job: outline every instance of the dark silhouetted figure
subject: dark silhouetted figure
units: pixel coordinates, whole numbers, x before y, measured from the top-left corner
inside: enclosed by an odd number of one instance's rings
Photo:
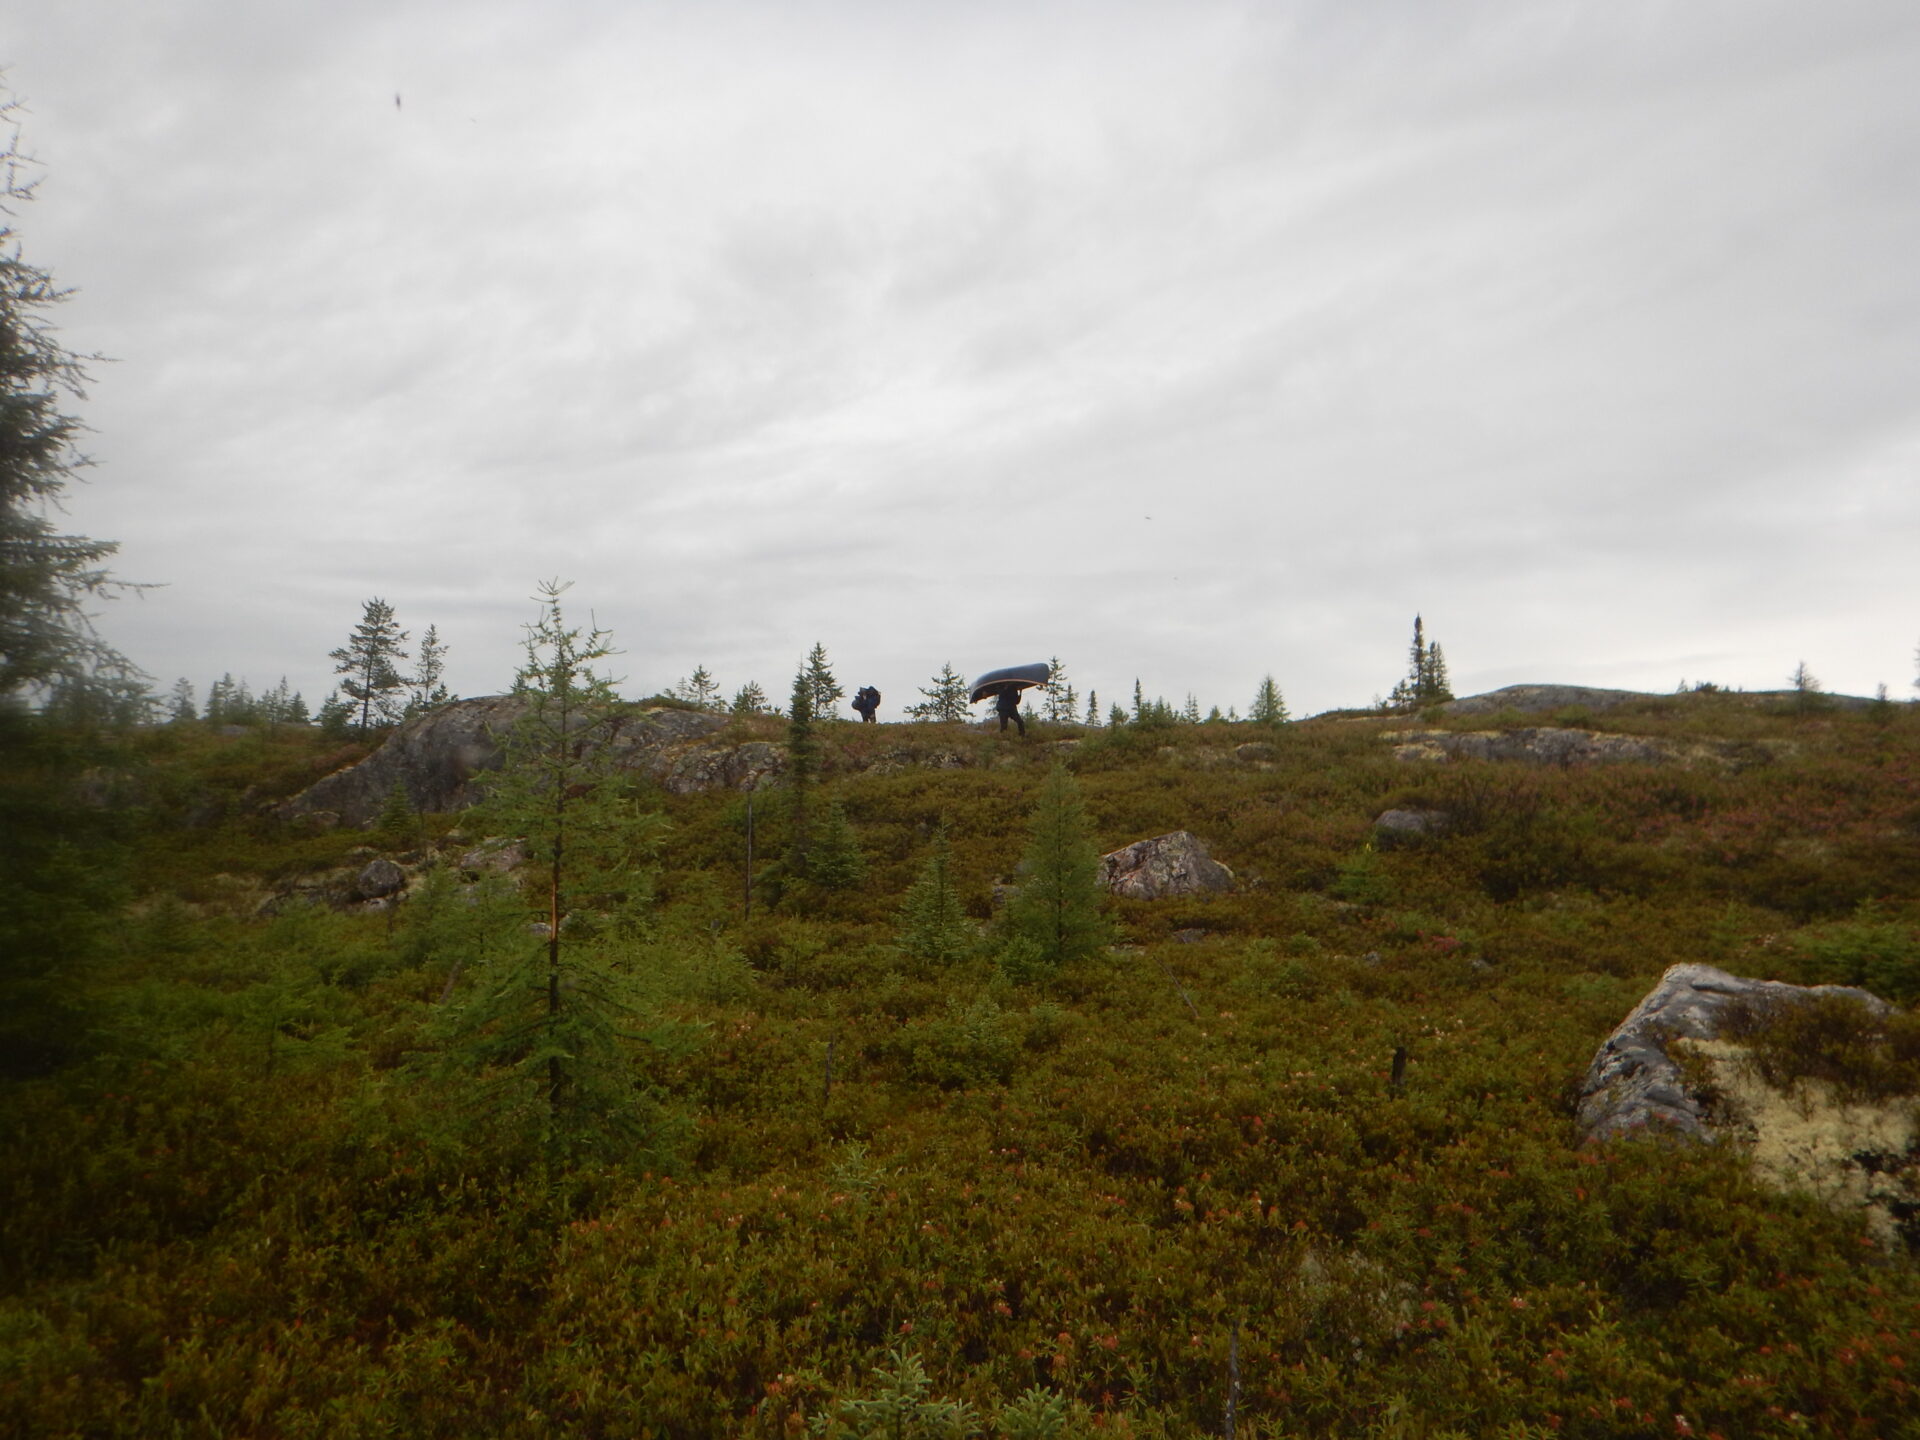
[[[863,723],[876,723],[876,712],[882,697],[877,688],[870,686],[865,686],[856,691],[852,701],[852,706],[860,715]]]
[[[1024,720],[1020,714],[1021,696],[1019,691],[1009,688],[1000,692],[996,697],[996,711],[1000,720],[1000,731],[1004,734],[1010,718],[1017,727],[1021,738],[1025,738]]]

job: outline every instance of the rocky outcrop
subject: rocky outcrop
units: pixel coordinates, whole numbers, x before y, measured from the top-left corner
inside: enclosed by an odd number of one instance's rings
[[[783,770],[785,759],[780,747],[766,741],[750,741],[739,745],[716,741],[670,750],[648,767],[662,788],[673,794],[685,794],[720,788],[739,790],[756,789]]]
[[[1681,758],[1682,746],[1656,738],[1605,734],[1589,730],[1537,727],[1497,731],[1388,731],[1381,737],[1394,746],[1395,759],[1411,762],[1440,762],[1463,759],[1521,762],[1567,766],[1606,763],[1661,763]]]
[[[1124,897],[1147,900],[1225,892],[1233,888],[1233,871],[1211,858],[1205,846],[1189,832],[1178,831],[1138,842],[1101,857],[1101,880],[1111,892]]]
[[[1656,1127],[1693,1139],[1709,1139],[1704,1097],[1690,1090],[1678,1061],[1668,1052],[1674,1040],[1719,1041],[1731,1006],[1753,1003],[1792,1003],[1828,993],[1856,997],[1876,1013],[1886,1013],[1891,1007],[1865,990],[1834,986],[1807,987],[1737,977],[1712,966],[1697,963],[1673,965],[1597,1050],[1582,1086],[1577,1119],[1584,1139],[1601,1139]]]
[[[1869,1016],[1886,1016],[1893,1008],[1865,990],[1835,986],[1804,987],[1737,977],[1709,965],[1674,965],[1599,1048],[1585,1077],[1578,1109],[1579,1130],[1587,1141],[1649,1133],[1698,1142],[1728,1141],[1746,1149],[1757,1177],[1780,1188],[1810,1191],[1838,1210],[1857,1214],[1883,1243],[1920,1249],[1920,1100],[1910,1096],[1876,1102],[1843,1099],[1827,1082],[1803,1078],[1784,1091],[1767,1082],[1745,1047],[1723,1037],[1734,1007],[1796,1005],[1821,996],[1845,996],[1864,1006]]]
[[[1771,763],[1794,748],[1789,741],[1674,740],[1555,727],[1534,727],[1483,731],[1402,730],[1383,732],[1382,739],[1393,745],[1395,759],[1415,763],[1442,763],[1453,760],[1482,760],[1568,767],[1601,764],[1708,764],[1736,771]]]
[[[514,695],[455,701],[405,723],[370,757],[325,777],[279,809],[281,818],[314,823],[329,814],[350,825],[366,825],[376,818],[395,784],[402,786],[416,811],[444,812],[462,809],[480,799],[482,777],[501,765],[504,739],[526,711],[528,701]],[[715,738],[730,722],[725,715],[663,707],[622,711],[605,743],[621,766],[641,771],[675,794],[720,787],[752,789],[783,768],[780,748],[759,740],[733,745]]]
[[[364,825],[377,817],[386,797],[396,784],[403,786],[413,808],[426,813],[461,809],[478,799],[477,779],[500,764],[501,738],[524,712],[525,701],[509,696],[462,700],[440,707],[403,724],[371,756],[326,776],[279,808],[282,818],[301,819],[325,811],[338,816],[341,824]]]
[[[1527,713],[1553,711],[1574,706],[1600,712],[1623,704],[1660,698],[1644,692],[1554,684],[1517,684],[1483,694],[1445,702],[1440,708],[1449,715],[1472,716],[1509,710]]]
[[[1717,690],[1657,693],[1555,684],[1517,684],[1487,693],[1445,702],[1438,708],[1451,716],[1472,716],[1509,711],[1535,713],[1577,708],[1597,712],[1635,703],[1699,699],[1734,703],[1747,708],[1774,709],[1804,705],[1807,698],[1794,691],[1756,692]],[[1817,709],[1862,710],[1875,703],[1867,697],[1821,694],[1814,699]]]

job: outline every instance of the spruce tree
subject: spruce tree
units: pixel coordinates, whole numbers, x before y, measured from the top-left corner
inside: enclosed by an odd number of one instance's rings
[[[1392,709],[1410,710],[1452,699],[1445,658],[1437,642],[1426,641],[1422,616],[1416,614],[1407,675],[1396,684],[1386,703]]]
[[[742,717],[765,713],[769,707],[768,698],[762,688],[755,681],[748,681],[737,691],[730,708],[733,716]]]
[[[867,860],[841,801],[836,797],[829,803],[807,858],[807,877],[812,883],[829,890],[855,888],[865,880],[867,873]]]
[[[421,642],[416,673],[412,680],[413,689],[406,706],[406,714],[413,715],[447,702],[452,698],[444,682],[445,658],[448,647],[439,640],[436,625],[430,625]]]
[[[1076,707],[1077,697],[1067,677],[1063,666],[1057,656],[1049,660],[1049,679],[1046,686],[1042,714],[1047,721],[1058,723],[1072,723],[1076,717]]]
[[[1794,707],[1798,713],[1811,713],[1825,708],[1827,703],[1819,681],[1802,659],[1788,679],[1795,693]]]
[[[1248,718],[1251,723],[1276,727],[1286,722],[1289,717],[1283,696],[1273,677],[1270,673],[1263,678],[1252,703]]]
[[[811,717],[818,719],[835,718],[839,701],[844,695],[844,691],[833,674],[823,644],[816,642],[809,654],[805,671],[808,685]]]
[[[410,682],[394,663],[409,658],[409,653],[399,647],[409,634],[399,628],[391,605],[377,597],[364,602],[363,615],[345,646],[330,652],[329,658],[336,662],[336,673],[343,677],[339,687],[358,709],[358,728],[364,735],[375,723],[386,724],[400,717],[401,705],[400,694]]]
[[[1097,691],[1089,691],[1085,715],[1085,724],[1091,727],[1096,727],[1101,723]]]
[[[194,686],[185,676],[175,682],[167,703],[167,717],[170,723],[189,722],[198,718]]]
[[[384,843],[392,847],[405,847],[417,841],[420,827],[419,817],[412,803],[404,782],[396,780],[385,797],[381,811],[374,824],[374,831]]]
[[[529,928],[524,910],[443,1030],[445,1065],[464,1075],[486,1119],[497,1124],[507,1142],[533,1142],[550,1165],[592,1156],[634,1158],[648,1138],[644,1097],[636,1088],[628,1049],[639,1004],[632,977],[618,961],[617,937],[651,893],[643,866],[665,825],[663,817],[638,811],[609,743],[619,728],[620,708],[612,679],[595,668],[615,653],[608,632],[569,626],[560,600],[568,585],[552,580],[539,586],[540,617],[526,628],[525,661],[513,684],[527,709],[506,738],[503,767],[491,776],[479,816],[486,828],[522,838],[530,856],[527,892],[538,922]]]
[[[817,777],[819,761],[818,742],[813,730],[812,685],[805,669],[795,676],[790,706],[787,744],[790,827],[786,864],[787,872],[796,877],[806,877],[811,837],[811,795]]]
[[[62,407],[85,397],[86,363],[101,357],[76,355],[58,344],[46,314],[70,295],[48,273],[24,260],[11,218],[31,197],[37,181],[22,178],[33,162],[19,150],[18,101],[0,96],[0,298],[0,698],[23,694],[45,696],[57,687],[66,692],[66,709],[80,703],[75,688],[104,685],[117,695],[147,676],[96,634],[86,604],[132,587],[112,579],[104,564],[118,545],[60,532],[54,522],[69,482],[91,462],[75,448],[83,423]]]
[[[255,699],[244,679],[236,681],[229,671],[210,687],[205,709],[205,718],[210,724],[225,725],[238,725],[249,724],[263,718],[261,703]]]
[[[1440,703],[1453,699],[1444,655],[1438,642],[1429,644],[1426,664],[1422,672],[1421,703]]]
[[[722,709],[720,687],[703,665],[697,667],[691,676],[679,682],[672,692],[675,697],[704,710]]]
[[[336,739],[344,738],[349,732],[353,718],[353,707],[335,688],[323,702],[317,717],[317,723],[322,735]]]
[[[965,958],[975,944],[975,936],[953,880],[948,830],[944,818],[935,832],[929,856],[906,893],[898,915],[898,948],[911,957],[935,964],[951,964]]]
[[[1103,912],[1098,853],[1092,842],[1077,783],[1063,765],[1055,765],[1047,775],[1030,818],[1031,837],[1021,863],[1018,889],[1002,911],[1003,965],[1015,978],[1026,978],[1099,953],[1110,940],[1111,928]]]
[[[296,692],[291,691],[287,677],[283,675],[276,686],[261,697],[259,703],[259,718],[271,726],[292,723],[306,723],[305,703]]]
[[[939,722],[965,721],[969,716],[968,686],[964,680],[947,661],[939,674],[933,677],[931,688],[920,687],[918,693],[927,698],[921,703],[908,706],[905,713],[919,720]]]

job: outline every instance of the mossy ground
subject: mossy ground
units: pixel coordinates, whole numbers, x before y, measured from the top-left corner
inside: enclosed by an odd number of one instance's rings
[[[790,889],[742,919],[745,803],[729,793],[651,799],[670,818],[652,934],[597,940],[644,985],[671,1041],[635,1046],[634,1076],[662,1117],[645,1162],[552,1172],[510,1149],[454,1143],[410,1066],[463,958],[450,935],[385,915],[231,913],[230,896],[336,863],[367,834],[301,835],[259,812],[348,755],[302,732],[217,736],[190,726],[117,742],[86,758],[128,804],[86,865],[120,864],[105,916],[23,992],[66,1037],[0,1091],[0,1430],[31,1436],[788,1435],[883,1386],[908,1350],[926,1367],[929,1396],[967,1403],[993,1433],[1017,1433],[1038,1386],[1063,1398],[1060,1433],[1219,1434],[1236,1370],[1238,1436],[1916,1435],[1920,1278],[1911,1257],[1809,1197],[1767,1190],[1727,1148],[1574,1145],[1569,1098],[1597,1043],[1670,962],[1698,959],[1766,978],[1866,981],[1903,1003],[1920,991],[1920,713],[1792,715],[1690,695],[1583,720],[1601,730],[1747,742],[1743,762],[1553,770],[1395,763],[1372,720],[1101,730],[1040,727],[1025,744],[961,726],[825,726],[825,783],[843,803],[870,862],[856,890]],[[1040,779],[1064,754],[1103,850],[1174,828],[1199,834],[1243,882],[1232,896],[1114,906],[1125,943],[1034,988],[1008,985],[985,958],[933,967],[894,950],[896,910],[945,817],[955,879],[977,921],[1017,859]],[[1374,847],[1370,819],[1392,805],[1449,811],[1454,828],[1421,846]],[[57,874],[37,892],[39,946],[61,926]],[[777,854],[779,809],[761,797],[759,853]],[[22,765],[8,782],[19,809],[42,780]]]

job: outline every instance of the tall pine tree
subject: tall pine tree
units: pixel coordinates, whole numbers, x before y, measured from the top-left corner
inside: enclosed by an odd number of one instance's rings
[[[1407,675],[1397,683],[1388,700],[1389,707],[1400,710],[1411,710],[1453,699],[1448,678],[1445,658],[1438,644],[1426,640],[1422,616],[1416,614]]]
[[[838,703],[844,697],[844,691],[833,674],[823,643],[816,642],[809,654],[804,672],[808,685],[811,716],[816,719],[836,718]]]
[[[1251,723],[1277,727],[1287,721],[1289,717],[1283,696],[1273,677],[1270,673],[1264,677],[1256,692],[1248,717]]]
[[[358,711],[358,728],[363,734],[375,724],[386,724],[400,718],[403,692],[410,682],[395,664],[410,657],[401,646],[409,634],[399,628],[392,606],[377,596],[364,602],[363,615],[346,645],[329,653],[336,664],[336,673],[343,677],[339,687]]]
[[[31,197],[36,182],[22,178],[32,162],[19,150],[18,101],[0,96],[0,305],[0,698],[65,691],[71,706],[75,687],[100,687],[109,698],[137,687],[144,694],[144,673],[97,635],[86,604],[129,587],[112,579],[103,563],[117,551],[117,544],[59,532],[54,522],[67,484],[90,462],[75,447],[84,425],[62,407],[84,398],[85,364],[101,357],[76,355],[58,344],[46,315],[71,293],[22,257],[11,217]]]
[[[417,671],[412,681],[413,690],[406,707],[406,714],[412,715],[448,702],[452,697],[444,683],[445,659],[448,648],[439,638],[436,625],[430,624],[423,637],[419,651]]]

